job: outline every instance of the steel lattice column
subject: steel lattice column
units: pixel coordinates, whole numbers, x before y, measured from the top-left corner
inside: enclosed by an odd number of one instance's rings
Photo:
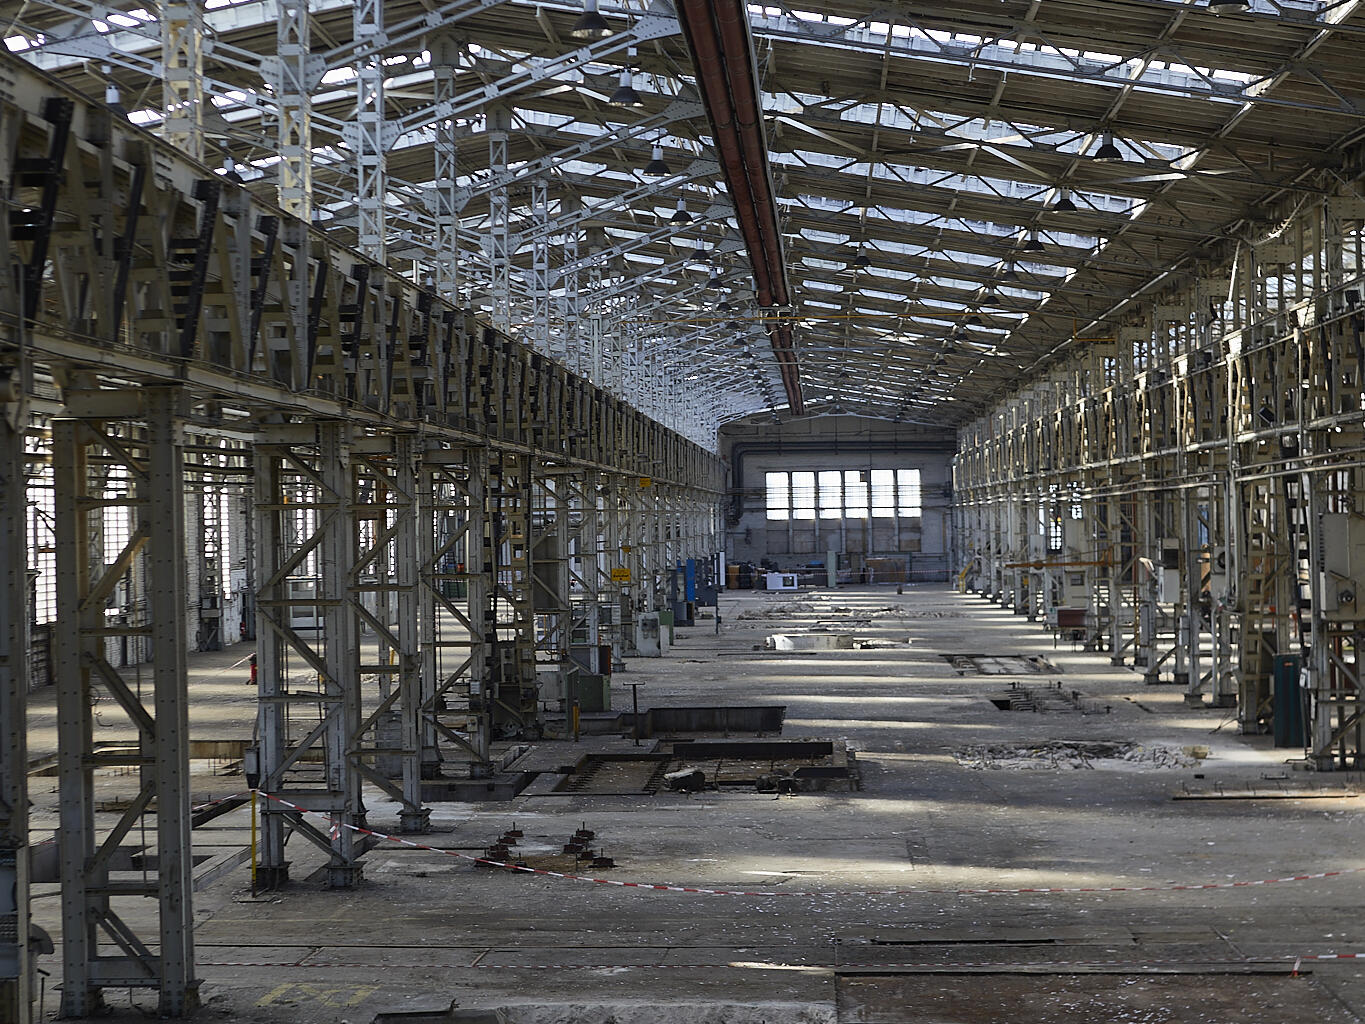
[[[324,73],[324,58],[311,54],[311,24],[307,0],[282,0],[277,9],[277,37],[276,54],[262,59],[262,74],[273,87],[278,111],[279,205],[283,210],[306,223],[312,220],[312,89]]]
[[[29,947],[29,873],[26,700],[29,681],[29,620],[27,568],[27,504],[24,449],[25,405],[15,402],[0,419],[0,500],[7,528],[0,544],[0,1019],[28,1024],[32,1019],[32,966]]]
[[[583,305],[580,285],[579,248],[580,229],[573,220],[582,208],[581,197],[573,192],[561,197],[561,214],[570,222],[563,233],[563,266],[569,268],[560,280],[564,290],[562,301],[562,328],[552,339],[550,354],[574,372],[582,375],[587,365],[584,355]]]
[[[628,558],[622,547],[622,536],[626,529],[621,496],[622,478],[615,474],[602,474],[599,484],[602,521],[601,525],[597,563],[601,579],[599,590],[599,600],[602,607],[610,610],[601,619],[602,637],[612,648],[612,665],[618,665],[627,647],[627,634],[623,628],[627,620],[628,593],[630,584],[630,567]]]
[[[530,736],[538,735],[540,728],[536,681],[533,559],[531,537],[531,456],[494,452],[489,459],[487,493],[490,525],[485,548],[485,564],[490,582],[494,632],[491,652],[489,701],[494,729],[503,733]]]
[[[158,988],[162,1015],[178,1016],[193,1010],[198,1002],[192,937],[190,819],[186,670],[186,539],[184,531],[183,396],[174,388],[146,388],[136,392],[67,392],[67,413],[98,409],[97,419],[60,418],[53,421],[58,617],[76,635],[56,648],[58,702],[64,976],[62,1010],[64,1016],[84,1016],[98,1010],[100,990],[107,987]],[[140,557],[149,583],[149,623],[119,627],[128,633],[149,633],[153,664],[153,707],[149,709],[105,656],[105,639],[112,631],[103,614],[107,598]],[[142,790],[98,846],[94,820],[93,769],[119,765],[138,766],[142,773]],[[112,856],[155,800],[158,876],[146,883],[110,880]],[[92,691],[97,680],[138,729],[140,749],[132,753],[94,754],[92,730]],[[92,555],[93,509],[135,508],[137,523],[123,549],[97,569]],[[92,444],[128,473],[131,492],[114,498],[95,492],[88,459]],[[158,901],[159,935],[149,944],[115,910],[116,899],[150,896]],[[113,420],[145,422],[145,440],[111,433]],[[101,947],[101,935],[118,950],[116,955]]]
[[[573,287],[578,309],[571,315],[569,329],[580,340],[576,346],[578,352],[577,371],[600,387],[604,386],[604,330],[605,300],[603,294],[603,266],[595,261],[588,269],[586,302],[579,293],[576,274]],[[589,228],[586,233],[588,252],[601,250],[605,244],[605,232],[599,228]]]
[[[262,804],[264,828],[258,879],[268,886],[281,884],[289,878],[284,843],[289,828],[329,854],[328,881],[332,888],[350,887],[360,879],[363,848],[351,826],[363,824],[360,777],[350,746],[361,725],[354,601],[351,585],[355,564],[356,535],[351,498],[351,428],[337,420],[262,428],[258,433],[255,459],[256,573],[258,584],[259,787],[266,793],[330,815],[333,823],[326,833],[275,799]],[[321,753],[321,767],[304,756]]]
[[[161,3],[160,18],[162,38],[163,108],[163,135],[175,147],[195,160],[203,161],[205,157],[203,123],[204,98],[203,89],[202,44],[205,37],[203,11],[199,0],[175,0]]]
[[[511,321],[510,310],[510,204],[507,189],[498,189],[489,194],[489,227],[484,239],[491,283],[491,317],[494,328],[504,334],[508,333]],[[508,144],[511,118],[510,111],[504,106],[489,107],[486,116],[486,131],[489,149],[489,173],[494,176],[505,175],[508,162]]]
[[[573,606],[570,644],[581,651],[583,655],[574,657],[592,673],[604,673],[609,667],[601,664],[598,655],[601,634],[601,591],[604,581],[601,564],[601,542],[602,520],[598,488],[599,474],[592,471],[580,471],[567,474],[564,479],[570,506],[571,559],[569,567]]]
[[[355,158],[358,225],[358,247],[362,253],[382,264],[386,259],[386,153],[390,135],[386,121],[383,54],[380,49],[384,28],[384,0],[355,0],[353,11],[353,37],[358,45],[375,47],[358,63],[356,83],[357,107],[354,125],[349,138]]]
[[[359,438],[352,447],[353,488],[350,502],[360,538],[351,573],[354,611],[375,637],[378,657],[368,663],[359,644],[354,651],[356,678],[378,677],[380,687],[379,702],[360,724],[348,747],[359,771],[401,805],[400,818],[404,831],[425,831],[429,816],[421,800],[421,651],[419,645],[417,439],[412,433]]]
[[[440,747],[442,739],[454,745],[473,779],[490,776],[491,702],[487,700],[493,616],[490,581],[485,560],[488,556],[486,503],[487,451],[481,448],[460,449],[434,445],[424,453],[422,462],[420,555],[423,673],[424,774],[434,777],[444,760]]]
[[[536,667],[552,666],[558,671],[567,698],[569,685],[568,660],[572,619],[568,476],[567,467],[541,463],[532,484],[532,571],[534,583],[534,610],[536,618]]]
[[[532,303],[532,313],[529,334],[531,345],[538,351],[552,356],[550,337],[551,327],[551,311],[549,273],[549,257],[552,226],[547,182],[542,177],[532,181],[530,187],[530,204],[534,225],[531,250],[531,271],[529,284]]]
[[[438,117],[433,126],[434,185],[432,191],[432,203],[436,229],[434,241],[437,295],[460,307],[459,242],[459,217],[460,201],[457,197],[456,184],[459,176],[457,123],[454,117]],[[464,41],[448,34],[432,37],[430,44],[434,104],[439,109],[442,104],[451,102],[456,97],[456,80],[462,55],[466,47]]]

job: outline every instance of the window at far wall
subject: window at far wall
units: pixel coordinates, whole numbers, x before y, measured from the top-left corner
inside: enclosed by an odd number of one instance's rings
[[[787,521],[790,517],[790,491],[789,474],[780,472],[768,472],[766,476],[766,497],[767,517],[768,521]]]
[[[769,472],[765,474],[767,520],[772,521],[839,519],[918,518],[922,516],[922,503],[920,471],[916,469],[872,469],[868,470]]]

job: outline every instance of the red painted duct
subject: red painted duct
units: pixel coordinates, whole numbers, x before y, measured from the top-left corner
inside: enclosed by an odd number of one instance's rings
[[[752,265],[759,305],[765,307],[788,305],[790,298],[763,128],[752,39],[745,4],[733,0],[682,0],[678,14],[693,60],[698,87],[711,124],[718,155]],[[769,339],[779,366],[791,411],[799,416],[804,410],[790,324],[769,326]]]

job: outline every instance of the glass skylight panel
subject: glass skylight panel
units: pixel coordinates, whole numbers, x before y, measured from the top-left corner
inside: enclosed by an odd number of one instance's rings
[[[813,228],[803,227],[800,232],[801,236],[809,241],[829,243],[835,245],[842,245],[849,242],[851,237],[847,234],[831,232]]]
[[[878,267],[874,266],[861,272],[871,277],[895,281],[906,281],[914,279],[921,275],[907,271],[903,271],[893,268]]]
[[[803,256],[801,262],[806,266],[816,269],[830,270],[836,272],[843,269],[846,266],[847,260],[834,260],[811,256]]]

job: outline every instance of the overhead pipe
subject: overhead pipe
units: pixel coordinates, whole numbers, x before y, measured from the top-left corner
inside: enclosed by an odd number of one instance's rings
[[[774,281],[774,304],[788,304],[781,240],[776,218],[776,204],[762,122],[762,110],[757,89],[756,69],[746,5],[732,2],[713,5],[724,51],[727,55],[744,54],[743,66],[732,59],[727,61],[729,89],[736,113],[737,129],[743,149],[745,166],[761,230],[765,238],[765,252]]]
[[[711,125],[727,183],[756,278],[756,293],[760,306],[772,306],[774,299],[765,242],[755,214],[757,204],[745,166],[742,145],[736,125],[736,115],[726,74],[726,62],[711,14],[711,4],[701,0],[684,0],[680,19],[693,56],[699,88]]]
[[[754,273],[756,293],[760,307],[788,305],[790,298],[757,87],[756,65],[746,7],[735,0],[682,0],[678,15],[692,55],[698,85],[712,128],[713,136]],[[790,322],[772,322],[766,328],[793,415],[805,413]]]

